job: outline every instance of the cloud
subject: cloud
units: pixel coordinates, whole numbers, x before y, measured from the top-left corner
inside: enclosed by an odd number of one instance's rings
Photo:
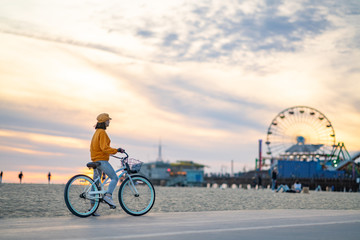
[[[222,61],[227,64],[237,64],[247,62],[249,52],[255,53],[255,58],[260,54],[272,54],[276,52],[294,52],[303,50],[303,42],[306,38],[318,36],[329,30],[350,26],[354,24],[349,15],[358,15],[359,7],[357,3],[342,4],[332,1],[303,1],[299,2],[287,1],[265,1],[225,1],[220,2],[202,1],[195,4],[186,1],[179,3],[158,2],[161,7],[155,11],[153,7],[145,3],[129,3],[125,5],[114,4],[109,1],[104,1],[102,11],[90,7],[83,11],[77,12],[76,17],[72,12],[79,8],[78,4],[73,2],[73,10],[67,9],[66,13],[70,16],[63,22],[63,14],[54,13],[48,26],[56,25],[64,31],[56,31],[39,22],[46,20],[47,14],[32,15],[39,12],[42,8],[34,6],[35,11],[24,14],[21,19],[13,16],[4,19],[0,30],[71,44],[93,48],[152,61],[186,61],[217,62]],[[92,20],[92,30],[96,37],[88,37],[89,29],[84,27],[80,22]],[[348,44],[357,44],[357,36],[353,36]],[[51,6],[41,6],[52,12]],[[97,14],[95,19],[92,14]]]
[[[142,36],[140,37],[148,38],[153,36],[154,35],[153,32],[143,29],[139,29],[137,32],[137,35]]]
[[[78,148],[82,149],[86,148],[87,149],[89,145],[88,141],[82,140],[78,138],[74,138],[61,136],[57,136],[48,134],[42,134],[27,132],[23,132],[15,131],[0,129],[0,137],[10,140],[12,139],[15,140],[24,140],[30,143],[36,144],[47,145],[52,145],[63,148]]]
[[[19,153],[23,154],[39,156],[39,155],[48,156],[61,156],[64,154],[51,152],[38,151],[30,149],[23,148],[19,148],[7,146],[0,146],[0,150],[3,151],[11,152],[15,153]]]
[[[178,10],[178,15],[187,17],[174,18],[172,14],[166,14],[160,18],[152,19],[152,26],[147,26],[146,30],[153,33],[154,38],[158,38],[162,35],[163,40],[158,42],[159,49],[167,49],[161,53],[158,53],[160,57],[170,60],[183,61],[213,61],[222,56],[229,57],[227,63],[234,63],[238,62],[234,57],[234,52],[259,51],[265,51],[290,52],[297,51],[302,49],[301,43],[306,37],[319,35],[332,27],[332,23],[327,17],[328,12],[324,11],[324,6],[320,4],[309,3],[293,4],[287,1],[257,1],[255,5],[249,1],[245,1],[242,5],[231,1],[216,4],[212,2],[184,6]],[[294,5],[299,5],[292,11],[287,11]]]
[[[247,127],[261,129],[263,126],[242,113],[245,109],[258,108],[265,108],[264,105],[254,102],[245,99],[237,96],[231,96],[231,94],[215,90],[213,88],[204,86],[201,82],[195,83],[196,79],[184,79],[179,76],[175,76],[175,77],[167,79],[167,83],[150,85],[146,86],[142,85],[138,86],[149,99],[154,104],[159,108],[165,111],[180,114],[187,118],[202,119],[202,122],[208,122],[207,127],[227,130],[237,128],[241,126],[245,128]]]
[[[139,158],[151,160],[156,158],[156,144],[161,137],[164,141],[164,152],[172,161],[177,158],[199,160],[216,168],[220,160],[233,158],[244,164],[252,165],[253,158],[257,153],[257,139],[266,137],[266,130],[273,117],[283,109],[296,105],[306,105],[316,108],[325,113],[336,126],[335,131],[354,149],[358,148],[357,138],[359,111],[359,98],[357,92],[359,88],[359,28],[360,4],[356,1],[274,1],[260,0],[238,1],[161,1],[151,2],[138,0],[130,2],[102,1],[100,5],[90,4],[87,0],[70,2],[54,1],[50,5],[24,0],[15,4],[4,1],[0,4],[1,55],[0,60],[1,87],[0,91],[1,129],[15,135],[1,136],[3,158],[21,165],[81,165],[88,157],[87,143],[91,137],[96,115],[102,112],[109,112],[114,119],[109,130],[114,144],[124,145]],[[9,151],[11,147],[17,149],[20,159]],[[63,153],[50,157],[45,153]]]

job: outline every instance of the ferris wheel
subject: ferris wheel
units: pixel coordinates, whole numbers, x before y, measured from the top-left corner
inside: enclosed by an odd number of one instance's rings
[[[272,158],[295,155],[300,156],[319,155],[324,156],[330,153],[335,143],[335,132],[331,123],[325,115],[316,109],[304,106],[297,106],[288,108],[279,113],[272,121],[268,129],[266,143],[268,150],[267,155]]]

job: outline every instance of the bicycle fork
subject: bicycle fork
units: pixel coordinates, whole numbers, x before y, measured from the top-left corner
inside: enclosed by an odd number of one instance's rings
[[[131,177],[130,176],[129,174],[129,179],[131,184],[130,188],[135,197],[139,197],[139,194]]]

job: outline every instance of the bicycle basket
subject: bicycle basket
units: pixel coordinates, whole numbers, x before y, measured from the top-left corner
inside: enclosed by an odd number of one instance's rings
[[[136,159],[130,158],[127,161],[127,162],[131,171],[134,172],[139,172],[143,163],[142,161]]]

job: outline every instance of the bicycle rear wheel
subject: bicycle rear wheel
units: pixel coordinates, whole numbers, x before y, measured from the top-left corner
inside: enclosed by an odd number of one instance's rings
[[[120,187],[118,195],[119,202],[124,211],[129,214],[135,216],[140,216],[145,214],[150,211],[154,204],[155,200],[155,190],[152,184],[148,179],[143,176],[139,175],[131,175],[131,181],[129,177],[124,180]]]
[[[90,194],[89,191],[98,191],[98,188],[94,182],[91,178],[85,175],[76,175],[69,180],[65,187],[64,193],[64,197],[66,205],[70,212],[77,216],[82,217],[88,217],[98,209],[99,205],[99,194]]]

